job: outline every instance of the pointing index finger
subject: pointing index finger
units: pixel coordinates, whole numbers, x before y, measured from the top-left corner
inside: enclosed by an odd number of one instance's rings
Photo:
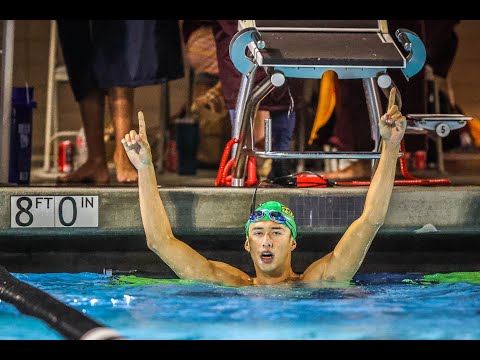
[[[139,134],[141,134],[145,136],[146,138],[146,128],[145,124],[144,115],[142,111],[140,111],[138,112],[139,128]]]
[[[388,104],[388,108],[386,109],[390,110],[395,104],[395,102],[396,88],[394,87],[393,86],[390,92]]]

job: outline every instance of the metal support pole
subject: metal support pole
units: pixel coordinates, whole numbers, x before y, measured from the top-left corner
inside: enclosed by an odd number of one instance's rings
[[[236,104],[235,117],[233,125],[233,138],[239,139],[241,131],[242,123],[244,116],[246,105],[249,101],[255,78],[256,71],[259,65],[255,65],[249,73],[243,75],[241,81],[238,98]],[[232,157],[236,155],[238,144],[234,144],[231,151]]]
[[[435,142],[437,155],[437,167],[438,171],[442,174],[446,173],[444,164],[443,143],[443,138],[439,136],[436,134],[434,134],[435,138]],[[434,77],[433,77],[434,99],[435,112],[436,114],[440,114],[440,103],[439,90],[438,85]]]
[[[14,48],[14,44],[15,20],[3,20],[2,60],[1,83],[1,114],[2,124],[0,130],[0,183],[8,184],[10,154],[10,142],[11,120],[12,87]]]
[[[264,147],[265,152],[271,152],[272,150],[272,130],[271,126],[272,120],[271,118],[268,118],[264,119],[264,130],[265,134],[264,143],[265,144]]]
[[[372,138],[375,144],[374,151],[380,151],[381,143],[381,138],[379,128],[379,124],[381,115],[383,111],[380,99],[380,95],[375,78],[365,78],[362,79],[370,121]],[[377,160],[376,160],[372,160],[372,177],[374,173],[378,162]]]
[[[238,147],[235,154],[235,158],[233,168],[233,173],[232,186],[243,186],[246,167],[246,161],[247,155],[243,150],[246,130],[251,116],[254,116],[254,112],[259,102],[269,94],[275,87],[274,83],[272,83],[272,78],[277,74],[273,74],[266,77],[256,86],[249,101],[245,103],[245,108],[243,114],[243,118],[240,123]]]
[[[50,20],[50,34],[49,57],[48,68],[47,91],[46,116],[45,121],[45,133],[44,156],[43,172],[47,172],[50,170],[51,138],[52,130],[53,106],[52,106],[56,98],[55,88],[54,83],[56,59],[56,44],[57,40],[56,36],[57,30],[57,25],[55,20]]]

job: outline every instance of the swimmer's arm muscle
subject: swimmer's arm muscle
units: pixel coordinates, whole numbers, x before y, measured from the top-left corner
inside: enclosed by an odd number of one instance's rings
[[[338,281],[346,281],[351,280],[360,267],[369,248],[376,234],[383,224],[385,220],[389,205],[394,182],[399,146],[383,141],[383,149],[377,170],[373,177],[367,194],[363,213],[347,230],[333,251],[325,273],[325,277]]]
[[[210,261],[185,243],[177,239],[173,234],[168,216],[159,193],[152,157],[151,150],[146,131],[146,125],[143,112],[138,112],[139,133],[132,129],[121,141],[128,157],[138,171],[140,209],[148,246],[153,251],[182,279],[203,280],[217,282],[227,285],[241,285],[245,282],[251,281],[247,275],[234,267],[224,264]]]
[[[177,239],[173,234],[168,216],[160,196],[157,186],[157,182],[153,165],[139,170],[139,190],[140,208],[146,236],[148,247],[160,257],[175,273],[181,279],[201,280],[221,283],[225,285],[247,285],[251,279],[245,273],[229,265],[209,260],[185,243]]]
[[[361,216],[351,224],[336,246],[333,251],[310,265],[304,273],[302,277],[303,281],[323,280],[342,281],[350,281],[360,267],[369,248],[376,234],[384,222],[387,213],[392,191],[395,174],[399,145],[383,142],[383,149],[377,170],[374,175],[367,193],[364,210]]]
[[[406,119],[401,113],[396,103],[396,88],[392,87],[389,96],[387,111],[380,119],[379,128],[382,139],[382,151],[378,166],[372,179],[366,198],[364,210],[361,216],[351,224],[333,251],[310,266],[303,275],[303,280],[323,280],[350,281],[361,265],[375,235],[383,224],[387,213],[394,184],[396,165],[401,141],[403,138],[406,127]]]

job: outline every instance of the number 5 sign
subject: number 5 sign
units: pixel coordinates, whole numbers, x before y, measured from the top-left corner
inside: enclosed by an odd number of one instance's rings
[[[98,196],[11,196],[11,228],[58,227],[98,227]]]

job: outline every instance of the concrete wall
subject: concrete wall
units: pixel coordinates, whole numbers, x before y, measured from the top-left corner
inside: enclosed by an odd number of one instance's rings
[[[47,78],[49,44],[50,20],[17,20],[15,36],[14,73],[14,86],[24,86],[26,82],[35,88],[35,96],[38,106],[34,113],[33,136],[33,152],[38,156],[43,155],[46,100]],[[463,20],[457,28],[457,32],[459,39],[459,49],[451,73],[453,86],[458,103],[466,113],[479,116],[480,112],[480,94],[477,90],[480,82],[480,72],[477,68],[480,58],[479,36],[480,32],[480,20]],[[157,125],[160,116],[160,85],[137,88],[135,110],[144,110],[149,127]],[[78,108],[68,84],[61,84],[59,90],[59,116],[61,129],[80,129],[81,123]],[[171,113],[176,112],[184,101],[186,96],[186,78],[170,82],[171,94]],[[58,59],[61,63],[61,51],[58,49]]]

